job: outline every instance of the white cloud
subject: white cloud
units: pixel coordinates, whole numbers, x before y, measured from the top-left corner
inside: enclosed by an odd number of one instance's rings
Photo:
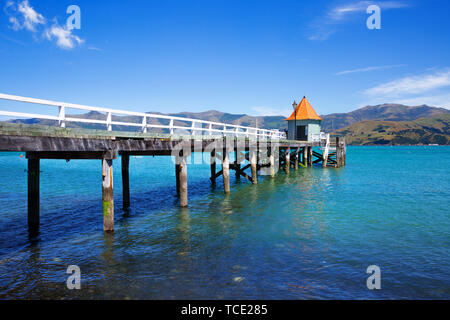
[[[326,40],[330,36],[336,32],[337,25],[344,23],[352,18],[366,13],[366,11],[369,6],[374,4],[379,6],[383,10],[396,9],[408,7],[408,6],[405,2],[395,1],[359,1],[338,6],[332,7],[322,16],[315,20],[311,26],[313,33],[307,38],[310,40]]]
[[[36,41],[38,40],[37,33],[42,34],[42,37],[50,41],[54,41],[59,48],[64,49],[72,49],[84,42],[84,40],[73,34],[73,30],[69,30],[66,26],[60,26],[55,17],[52,27],[47,27],[47,19],[42,14],[37,12],[30,4],[28,0],[24,0],[16,2],[9,0],[5,6],[5,11],[9,17],[10,26],[14,31],[27,30],[33,33],[33,36]]]
[[[347,74],[356,73],[366,72],[379,70],[386,69],[401,67],[405,67],[407,65],[401,64],[397,65],[393,65],[377,66],[372,66],[363,68],[348,70],[341,71],[337,73],[334,74],[336,75],[343,75]]]
[[[446,69],[439,71],[433,69],[431,73],[402,77],[376,86],[363,91],[367,101],[363,105],[373,105],[383,103],[396,103],[408,105],[422,105],[424,104],[432,106],[442,107],[450,109],[450,69]]]
[[[77,45],[81,44],[85,41],[79,38],[79,37],[72,34],[72,30],[67,29],[67,26],[62,27],[55,21],[54,25],[50,28],[45,31],[45,36],[49,41],[55,40],[58,47],[62,49],[73,49]]]
[[[16,17],[11,17],[10,16],[9,21],[12,25],[11,28],[16,31],[20,30],[22,27],[19,21]]]
[[[90,47],[89,45],[88,50],[99,51],[99,52],[103,51],[103,50],[97,47],[91,46]]]
[[[375,2],[371,1],[360,1],[355,3],[349,3],[345,5],[332,8],[327,14],[329,20],[336,21],[341,21],[345,19],[354,13],[365,13],[367,8],[371,5],[377,4],[381,9],[394,9],[408,7],[405,3],[394,1]]]
[[[450,86],[450,72],[448,69],[447,71],[435,72],[436,73],[417,76],[410,76],[397,79],[365,90],[365,94],[369,96],[389,96],[398,97],[407,94],[420,94],[432,90]]]
[[[308,37],[309,40],[324,40],[328,39],[331,35],[337,32],[336,30],[329,30],[323,31],[325,30],[320,30],[320,31]],[[320,27],[319,29],[321,29]]]
[[[400,99],[394,99],[393,102],[396,103],[415,106],[417,105],[421,105],[425,104],[429,106],[444,107],[442,108],[450,109],[450,93],[446,94],[444,94],[432,96],[421,96],[412,98]]]
[[[33,7],[31,7],[28,0],[23,0],[22,2],[16,5],[13,1],[9,1],[6,3],[5,10],[11,10],[12,14],[10,14],[9,22],[12,24],[12,29],[16,31],[20,30],[25,29],[32,32],[37,32],[36,27],[40,25],[45,25],[46,21],[43,15],[35,11]]]

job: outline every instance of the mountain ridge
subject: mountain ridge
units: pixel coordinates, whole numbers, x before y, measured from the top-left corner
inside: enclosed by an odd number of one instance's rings
[[[430,118],[442,114],[450,113],[450,110],[439,107],[433,107],[426,105],[412,106],[408,106],[400,104],[388,103],[377,105],[367,106],[345,113],[334,113],[322,116],[322,129],[326,132],[331,132],[361,121],[373,120],[388,121],[411,121],[423,118]]]
[[[389,103],[367,106],[345,113],[335,113],[327,115],[322,115],[322,131],[346,137],[349,144],[395,144],[399,143],[410,144],[426,144],[431,143],[450,144],[450,133],[442,129],[441,122],[448,123],[448,115],[450,118],[450,111],[444,108],[432,107],[427,105],[411,106]],[[166,115],[252,127],[283,130],[287,129],[286,116],[252,116],[245,114],[235,114],[227,113],[216,110],[208,110],[201,112],[185,112],[173,113],[149,112],[155,114]],[[36,119],[15,119],[8,122],[18,123],[48,125],[55,125],[57,121]],[[98,124],[75,123],[69,122],[66,127],[73,128],[104,129],[104,125]],[[70,117],[80,117],[105,120],[105,115],[98,112],[92,111],[84,114],[72,115]],[[132,116],[113,116],[113,121],[120,121],[140,123],[141,118]],[[156,124],[167,124],[163,120],[149,119],[149,123]],[[139,128],[121,127],[115,126],[115,130],[139,130]],[[176,120],[174,125],[181,126],[187,126],[187,124]],[[429,119],[430,125],[426,126],[423,119]]]

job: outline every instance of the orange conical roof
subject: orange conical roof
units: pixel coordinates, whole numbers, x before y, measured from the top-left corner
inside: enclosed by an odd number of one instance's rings
[[[310,104],[306,98],[305,96],[298,105],[296,109],[287,120],[307,120],[311,119],[316,120],[323,120],[317,114]]]

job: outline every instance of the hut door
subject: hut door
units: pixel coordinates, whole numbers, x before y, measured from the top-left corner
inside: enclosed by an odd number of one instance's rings
[[[297,129],[297,140],[306,141],[307,141],[306,126],[298,126]]]

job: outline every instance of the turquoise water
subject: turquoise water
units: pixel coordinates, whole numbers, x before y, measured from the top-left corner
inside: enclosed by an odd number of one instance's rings
[[[255,187],[243,179],[239,182],[232,177],[231,195],[224,196],[220,178],[215,189],[209,184],[209,165],[190,165],[188,169],[189,195],[189,209],[177,208],[174,171],[170,158],[154,157],[130,158],[131,199],[132,207],[127,213],[122,210],[120,160],[115,161],[114,175],[116,213],[114,234],[102,234],[101,165],[99,160],[41,160],[41,230],[38,239],[27,239],[27,189],[26,160],[20,157],[20,153],[0,153],[0,298],[50,298],[63,299],[86,298],[143,299],[409,299],[450,299],[450,213],[450,147],[348,147],[347,167],[338,169],[308,168],[286,174],[281,172],[273,179],[263,177]],[[77,265],[81,268],[82,290],[67,290],[66,285],[68,265]],[[368,290],[366,286],[366,267],[377,264],[381,270],[381,290]]]

